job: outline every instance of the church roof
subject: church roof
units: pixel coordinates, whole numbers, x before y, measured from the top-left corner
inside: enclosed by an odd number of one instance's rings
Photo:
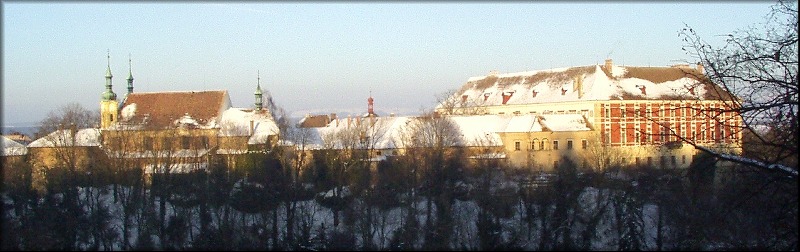
[[[730,95],[708,80],[702,72],[701,67],[692,68],[687,65],[679,65],[667,67],[640,67],[618,66],[610,64],[608,66],[595,65],[501,74],[494,73],[484,76],[471,77],[449,100],[455,107],[488,106],[519,104],[533,104],[559,102],[618,100],[711,100],[730,99]],[[440,109],[444,104],[439,104]]]
[[[144,92],[128,94],[122,106],[120,120],[122,123],[137,124],[150,128],[165,128],[174,126],[180,124],[185,124],[192,125],[196,127],[216,127],[219,119],[224,111],[230,108],[231,104],[227,91],[221,90],[216,91],[184,91],[162,92]]]

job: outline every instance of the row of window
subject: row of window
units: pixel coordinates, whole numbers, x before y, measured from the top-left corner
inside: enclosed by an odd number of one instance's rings
[[[549,139],[545,138],[540,141],[538,139],[534,139],[530,142],[530,146],[529,150],[549,150],[547,144]],[[566,150],[573,150],[573,139],[568,139],[566,143]],[[552,140],[552,150],[559,150],[560,146],[559,145],[559,140]],[[581,149],[588,149],[588,140],[582,138],[581,143]],[[515,141],[515,151],[521,151],[521,141]]]
[[[181,149],[204,148],[208,148],[209,144],[209,140],[207,136],[199,136],[195,137],[187,136],[180,136],[180,145]],[[145,136],[142,140],[142,149],[146,151],[152,151],[155,147],[154,143],[155,143],[154,137],[149,136]],[[161,138],[159,149],[164,150],[169,150],[173,149],[174,138]],[[122,138],[115,138],[111,140],[111,144],[118,149],[122,148]]]
[[[682,117],[698,116],[702,115],[709,118],[715,118],[721,116],[725,116],[731,112],[720,108],[701,107],[677,106],[672,104],[667,106],[672,108],[667,108],[663,105],[660,105],[658,109],[655,110],[656,117],[675,117],[677,116]],[[654,111],[649,107],[644,110],[634,106],[634,110],[627,109],[625,105],[623,105],[618,108],[614,108],[614,110],[618,110],[620,118],[625,118],[630,115],[634,117],[642,117],[653,118]],[[605,104],[603,105],[604,111],[604,118],[611,118],[611,110],[610,105]]]

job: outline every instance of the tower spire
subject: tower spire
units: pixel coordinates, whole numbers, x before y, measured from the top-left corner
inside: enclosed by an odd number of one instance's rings
[[[258,111],[262,110],[263,106],[262,91],[260,85],[260,71],[258,71],[257,74],[257,88],[254,94],[255,96],[255,110]]]
[[[102,95],[102,99],[107,101],[110,100],[116,100],[116,94],[113,92],[112,87],[112,76],[110,68],[110,51],[111,50],[107,51],[107,71],[105,76],[106,80],[106,84],[105,85],[106,89],[103,93]]]
[[[131,56],[129,53],[129,75],[127,79],[128,87],[127,85],[128,94],[133,93],[133,81],[134,79],[132,75],[132,69]]]

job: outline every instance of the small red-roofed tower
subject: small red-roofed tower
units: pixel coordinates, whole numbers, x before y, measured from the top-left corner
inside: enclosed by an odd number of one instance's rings
[[[374,104],[374,100],[371,95],[371,91],[370,94],[370,95],[367,101],[368,101],[368,115],[374,115],[373,104]]]

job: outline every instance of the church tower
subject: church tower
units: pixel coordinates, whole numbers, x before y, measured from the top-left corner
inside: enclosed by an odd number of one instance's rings
[[[368,104],[368,114],[369,116],[373,116],[374,114],[373,106],[374,104],[374,100],[371,95],[371,91],[370,94],[370,95],[368,99],[367,98]]]
[[[257,77],[257,88],[254,94],[255,96],[255,109],[256,111],[260,111],[263,109],[263,105],[262,90],[260,86],[260,72],[259,70]]]
[[[106,81],[105,85],[106,89],[102,94],[100,106],[101,116],[101,128],[107,128],[117,121],[118,111],[118,103],[116,95],[112,89],[112,76],[110,68],[110,52],[107,56],[108,62],[106,76],[105,74]]]
[[[133,93],[133,82],[134,78],[132,76],[131,63],[130,54],[129,56],[129,75],[127,79],[127,92],[126,96],[129,94]]]

